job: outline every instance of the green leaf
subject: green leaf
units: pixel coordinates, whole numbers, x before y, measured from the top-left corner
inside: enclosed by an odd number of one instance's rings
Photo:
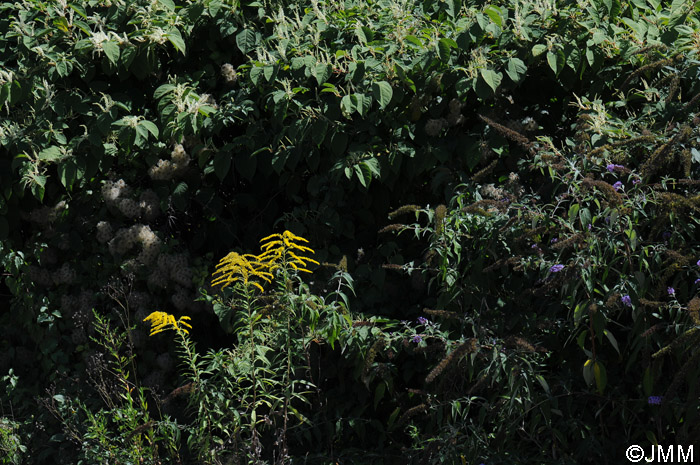
[[[66,189],[70,191],[74,182],[76,178],[77,172],[77,167],[71,159],[65,162],[58,165],[57,169],[59,178],[61,182]]]
[[[513,82],[518,82],[522,79],[525,74],[527,70],[527,66],[521,59],[517,58],[510,58],[507,65],[506,69],[506,73]]]
[[[566,61],[566,56],[562,50],[557,50],[553,52],[551,51],[547,52],[547,61],[550,67],[554,72],[557,76],[561,72],[565,65]]]
[[[603,364],[599,362],[595,362],[593,366],[593,371],[596,383],[596,388],[597,386],[598,393],[602,395],[607,384],[607,377],[606,370]]]
[[[139,126],[143,126],[144,127],[157,139],[159,135],[159,131],[157,126],[152,122],[145,120],[143,120],[139,122]]]
[[[495,93],[502,80],[502,74],[489,69],[482,68],[480,71],[481,76],[486,83],[493,91]]]
[[[38,159],[44,161],[55,161],[59,160],[65,156],[58,146],[51,146],[41,151],[38,155]]]
[[[346,95],[341,98],[340,106],[343,111],[349,115],[352,114],[355,109],[354,103],[353,100],[350,95]]]
[[[578,203],[571,205],[568,212],[569,222],[572,223],[578,214],[580,207],[581,206]]]
[[[543,53],[547,50],[547,46],[544,44],[537,44],[532,47],[532,53],[533,57],[537,57]]]
[[[119,44],[115,41],[104,41],[101,45],[104,52],[110,62],[114,65],[118,63],[120,52]]]
[[[355,108],[360,115],[360,116],[364,116],[368,113],[371,106],[372,98],[361,93],[356,93],[352,95],[353,101]]]
[[[391,86],[388,82],[384,81],[380,81],[372,84],[372,93],[374,98],[379,104],[382,110],[386,107],[391,101],[393,94],[393,90]]]
[[[615,349],[619,356],[620,355],[621,355],[619,348],[618,343],[616,339],[612,333],[606,329],[605,331],[604,329],[604,334],[608,339]]]
[[[175,89],[175,86],[171,84],[163,84],[156,89],[154,93],[154,98],[157,100],[161,99],[163,96],[171,92]]]
[[[406,41],[421,49],[425,48],[424,47],[421,41],[416,37],[412,35],[409,35],[405,37]]]
[[[492,5],[489,5],[484,11],[485,14],[497,25],[501,28],[503,27],[502,22],[502,18],[501,13],[498,8]]]
[[[236,44],[243,54],[247,54],[251,51],[254,50],[257,44],[257,40],[255,32],[249,29],[246,29],[237,34],[236,39]]]
[[[445,62],[449,62],[451,48],[454,46],[456,47],[458,45],[450,39],[445,38],[441,38],[437,43],[437,52],[439,57],[441,61]]]
[[[319,86],[326,82],[330,76],[331,72],[331,66],[325,63],[319,63],[314,67],[312,71],[312,75],[316,78]]]
[[[175,47],[177,51],[181,52],[184,56],[186,53],[186,46],[182,36],[178,29],[173,28],[164,35],[171,43]]]
[[[226,153],[220,152],[215,155],[213,163],[215,173],[222,182],[230,170],[231,165],[232,157],[231,153]]]
[[[158,0],[158,4],[159,3],[162,5],[167,9],[172,12],[176,11],[175,10],[175,5],[173,1],[171,0]]]

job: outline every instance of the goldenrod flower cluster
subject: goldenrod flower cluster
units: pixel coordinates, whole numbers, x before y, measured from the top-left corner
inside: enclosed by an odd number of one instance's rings
[[[179,320],[175,320],[174,316],[165,312],[156,311],[147,316],[143,321],[150,321],[152,325],[149,336],[171,329],[179,332],[181,331],[189,335],[188,327],[190,329],[193,327],[185,320],[190,320],[190,316],[182,316]]]
[[[269,264],[259,260],[257,256],[250,254],[241,255],[235,252],[231,252],[216,265],[217,269],[212,275],[222,274],[211,282],[213,286],[222,284],[222,289],[234,282],[242,280],[244,284],[251,284],[259,289],[263,291],[262,286],[252,278],[258,278],[271,284],[273,275],[269,271]]]
[[[307,252],[314,253],[313,249],[296,243],[309,241],[288,231],[281,234],[274,234],[261,239],[260,242],[266,242],[261,247],[262,253],[258,255],[247,254],[241,255],[235,252],[230,253],[220,261],[213,275],[221,274],[212,281],[212,286],[222,285],[222,289],[234,282],[241,281],[245,284],[251,284],[263,292],[263,288],[259,281],[271,283],[273,278],[272,271],[281,266],[280,262],[284,262],[299,271],[312,272],[306,268],[310,263],[320,264],[316,261],[302,255]]]
[[[305,268],[308,264],[305,262],[320,264],[316,261],[309,258],[297,255],[295,251],[306,253],[306,252],[315,253],[311,248],[293,243],[296,241],[309,242],[305,238],[295,235],[288,230],[281,234],[274,234],[264,238],[259,242],[270,241],[260,247],[263,252],[257,259],[270,264],[270,270],[274,269],[278,267],[278,263],[284,259],[286,254],[287,263],[297,270],[311,273],[311,271]]]

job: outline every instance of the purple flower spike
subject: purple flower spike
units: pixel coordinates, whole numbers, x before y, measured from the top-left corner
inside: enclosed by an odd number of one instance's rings
[[[551,241],[551,243],[555,243],[558,242],[558,238],[552,238]]]
[[[424,325],[428,323],[428,320],[424,317],[420,316],[422,317],[418,317],[418,319],[417,319],[419,324]]]
[[[613,184],[613,187],[616,191],[624,187],[621,181],[617,181],[617,182]]]
[[[696,263],[697,266],[700,266],[700,261],[699,259]]]
[[[553,265],[549,270],[550,272],[555,273],[561,271],[564,267],[564,265],[558,264],[557,265]]]
[[[660,405],[662,401],[663,397],[661,396],[649,396],[648,399],[648,404],[653,405]]]
[[[670,296],[674,296],[675,294],[675,289],[673,287],[669,287],[668,286],[667,291]]]
[[[422,337],[420,335],[416,335],[412,338],[412,342],[416,343],[420,343],[422,341]]]
[[[623,295],[621,299],[624,305],[631,307],[632,305],[631,301],[631,297],[628,295]]]
[[[700,282],[700,278],[699,278],[695,280],[694,283],[695,284],[699,284]]]
[[[632,181],[634,185],[641,183],[641,179],[635,178],[637,179],[635,179]]]
[[[608,164],[606,168],[609,172],[613,172],[615,169],[616,165],[612,164]]]
[[[588,230],[590,231],[592,228],[592,224],[589,223],[587,227]]]

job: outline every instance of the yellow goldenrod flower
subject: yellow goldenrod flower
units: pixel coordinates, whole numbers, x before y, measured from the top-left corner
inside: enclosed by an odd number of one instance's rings
[[[318,262],[310,258],[297,255],[294,251],[304,253],[308,252],[315,253],[311,248],[295,243],[295,241],[309,242],[305,238],[295,235],[289,231],[285,231],[281,234],[273,234],[262,239],[260,242],[269,241],[261,246],[262,254],[258,256],[258,260],[268,262],[271,270],[278,267],[277,263],[286,256],[291,257],[289,263],[294,269],[310,273],[311,271],[305,268],[310,263],[320,264]]]
[[[186,334],[190,334],[187,328],[191,329],[193,327],[185,320],[190,320],[190,316],[182,316],[179,320],[175,320],[174,316],[165,312],[156,311],[147,316],[143,321],[150,321],[152,325],[149,336],[171,329],[184,332]]]
[[[262,285],[250,278],[256,277],[271,284],[273,276],[269,271],[269,265],[255,255],[247,254],[241,255],[235,252],[231,252],[216,265],[218,269],[211,275],[222,274],[212,281],[212,286],[222,285],[222,289],[234,282],[241,281],[245,284],[251,284],[259,289],[263,291]]]

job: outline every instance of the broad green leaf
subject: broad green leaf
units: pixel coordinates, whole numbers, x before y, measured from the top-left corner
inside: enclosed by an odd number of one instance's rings
[[[171,0],[158,0],[158,4],[159,3],[165,7],[167,9],[172,12],[173,11],[175,11],[175,5],[173,1]]]
[[[537,44],[532,47],[532,53],[533,57],[537,57],[543,53],[547,50],[547,46],[544,44]]]
[[[547,52],[547,61],[550,67],[554,72],[557,75],[562,71],[565,65],[566,61],[566,57],[561,49],[560,50],[552,51]]]
[[[175,86],[171,84],[163,84],[156,89],[154,93],[154,97],[156,100],[160,100],[163,96],[171,92],[175,89]]]
[[[65,162],[58,165],[57,169],[60,181],[64,186],[67,190],[71,190],[72,186],[75,181],[77,173],[77,167],[71,159]]]
[[[355,108],[360,115],[360,116],[364,116],[368,113],[371,106],[372,98],[361,93],[357,93],[352,95],[353,101]]]
[[[506,69],[506,73],[513,82],[519,82],[525,74],[527,70],[527,66],[520,58],[515,57],[509,59]]]
[[[440,60],[444,62],[448,62],[450,58],[450,52],[452,47],[457,47],[456,43],[450,39],[445,38],[441,38],[437,43],[437,52]]]
[[[119,44],[115,41],[104,41],[101,45],[104,52],[110,62],[114,65],[118,63],[120,52]]]
[[[497,25],[501,28],[503,27],[502,21],[502,17],[498,7],[491,5],[489,5],[484,11],[485,14]]]
[[[493,91],[495,93],[502,80],[502,74],[489,69],[482,68],[480,71],[481,76],[486,83]]]
[[[406,41],[421,49],[424,48],[424,47],[421,41],[416,37],[412,35],[409,35],[405,37]]]
[[[247,54],[251,51],[255,49],[257,40],[255,32],[249,29],[246,29],[237,34],[236,39],[236,44],[243,54]]]
[[[44,161],[54,161],[59,160],[63,158],[64,154],[59,147],[55,146],[51,146],[41,151],[38,155],[38,159]]]
[[[372,91],[374,99],[379,103],[381,109],[384,109],[391,101],[393,95],[393,91],[391,86],[388,82],[384,81],[380,81],[372,84]]]
[[[568,212],[569,222],[572,223],[578,214],[580,207],[581,206],[578,203],[571,205]]]
[[[355,110],[355,108],[353,100],[350,95],[346,95],[341,98],[340,106],[343,111],[348,114],[352,114]]]
[[[145,120],[141,120],[143,121],[139,122],[139,126],[143,126],[144,127],[157,139],[159,135],[159,131],[157,126],[152,122]]]
[[[173,28],[168,31],[165,36],[171,43],[175,47],[177,51],[181,52],[184,56],[186,53],[186,46],[182,36],[178,29]]]
[[[331,72],[331,66],[325,63],[319,63],[313,68],[312,73],[316,79],[319,86],[323,84],[327,81],[330,76]]]
[[[230,170],[232,159],[232,155],[233,154],[229,153],[220,152],[215,155],[213,163],[215,173],[222,182]]]
[[[260,81],[260,80],[263,75],[263,71],[264,67],[260,66],[255,66],[255,65],[250,69],[250,73],[249,76],[252,83],[257,86]]]

